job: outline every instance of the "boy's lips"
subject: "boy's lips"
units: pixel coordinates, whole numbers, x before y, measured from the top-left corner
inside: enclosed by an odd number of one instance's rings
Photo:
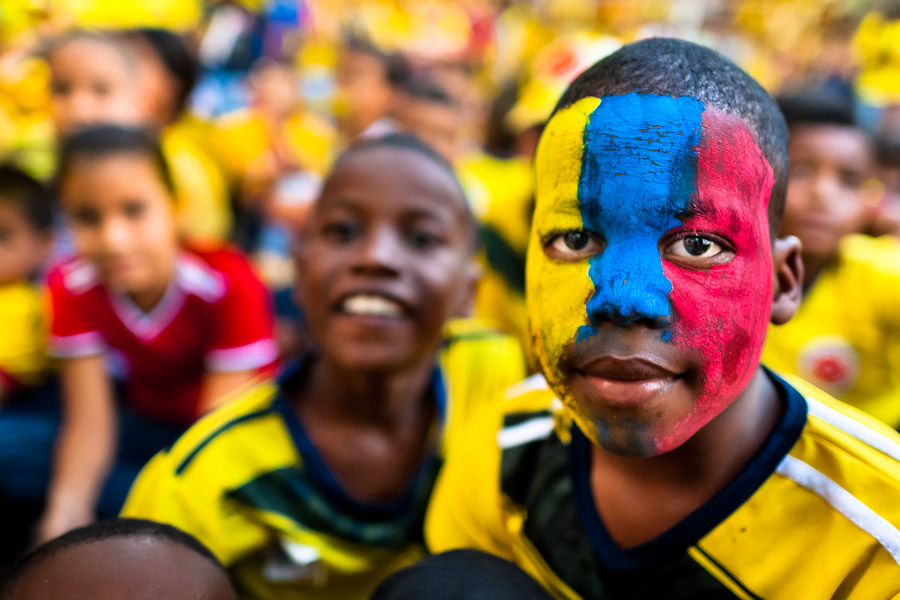
[[[622,358],[610,356],[603,356],[591,360],[574,371],[571,383],[580,396],[607,406],[624,408],[646,404],[675,384],[680,375],[676,371],[658,362],[643,357],[632,357]]]

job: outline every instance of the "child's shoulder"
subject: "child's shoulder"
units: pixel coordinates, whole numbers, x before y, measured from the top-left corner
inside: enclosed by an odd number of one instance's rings
[[[76,295],[80,295],[102,285],[97,269],[91,262],[79,257],[72,257],[60,261],[49,270],[47,276],[47,286],[54,291],[64,291]]]
[[[181,476],[193,471],[201,481],[217,473],[216,477],[231,479],[246,477],[274,462],[283,463],[285,455],[292,454],[290,438],[281,413],[277,406],[278,388],[274,382],[267,380],[256,380],[235,391],[220,407],[205,415],[195,423],[165,452],[171,475]]]
[[[835,399],[816,387],[798,378],[787,377],[790,384],[805,398],[808,409],[807,423],[799,440],[779,468],[780,473],[794,479],[801,478],[821,494],[837,490],[870,507],[884,506],[887,510],[876,511],[896,525],[900,525],[900,505],[895,500],[900,497],[900,434],[868,414]]]
[[[240,250],[232,245],[215,243],[204,244],[190,243],[183,246],[179,264],[179,283],[190,291],[208,301],[213,302],[222,298],[229,290],[241,288],[246,286],[261,287],[260,282],[248,260]]]

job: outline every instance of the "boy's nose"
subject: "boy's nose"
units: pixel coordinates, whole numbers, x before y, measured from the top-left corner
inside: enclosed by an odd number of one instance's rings
[[[394,273],[398,271],[402,253],[402,245],[396,233],[380,229],[372,232],[364,242],[355,265],[356,270],[371,271],[387,271]]]
[[[102,222],[101,231],[101,240],[104,246],[107,251],[114,251],[120,249],[127,244],[132,235],[128,227],[122,220],[113,218],[107,218]]]
[[[595,291],[587,303],[587,314],[592,324],[598,325],[608,321],[621,326],[626,326],[639,321],[644,321],[655,327],[661,327],[668,323],[670,314],[669,297],[672,287],[663,271],[659,251],[654,240],[631,240],[627,243],[608,246],[603,253],[590,260],[589,275],[594,284]]]

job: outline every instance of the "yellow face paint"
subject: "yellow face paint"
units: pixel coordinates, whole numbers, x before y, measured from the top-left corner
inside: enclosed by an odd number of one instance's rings
[[[569,409],[574,406],[558,364],[566,344],[573,342],[580,327],[587,324],[586,303],[594,291],[594,285],[588,275],[588,262],[569,263],[550,260],[544,252],[545,243],[555,235],[584,227],[578,195],[578,189],[582,164],[584,131],[593,112],[601,102],[599,98],[586,97],[557,112],[549,122],[542,135],[535,157],[536,203],[527,256],[526,284],[529,325],[532,338],[531,349],[550,386]],[[590,425],[579,422],[584,431]],[[578,422],[578,411],[571,411]]]

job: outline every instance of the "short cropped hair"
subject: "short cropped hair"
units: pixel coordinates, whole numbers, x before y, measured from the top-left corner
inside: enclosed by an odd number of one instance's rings
[[[411,78],[412,68],[404,55],[398,52],[386,52],[371,41],[361,36],[352,34],[345,36],[344,47],[347,52],[369,55],[377,59],[382,65],[387,82],[394,88],[402,89]]]
[[[0,589],[0,600],[12,600],[15,585],[28,571],[65,549],[111,538],[150,538],[167,542],[187,548],[205,558],[216,567],[224,572],[224,567],[214,554],[193,536],[170,525],[142,519],[118,518],[95,522],[68,532],[40,546],[20,559],[13,568],[11,576]]]
[[[52,229],[54,222],[54,210],[55,204],[53,195],[44,185],[18,168],[8,165],[0,165],[0,202],[15,205],[33,229],[38,232],[47,232]]]
[[[118,155],[137,155],[149,159],[155,167],[161,180],[169,192],[174,194],[174,184],[157,136],[150,130],[138,127],[116,124],[99,124],[85,127],[76,131],[62,140],[59,150],[59,159],[56,177],[56,186],[60,186],[72,168],[74,163],[81,159],[98,159]]]
[[[777,96],[777,102],[789,129],[800,124],[835,125],[853,127],[858,127],[855,115],[855,107],[853,99],[839,95],[818,93],[813,90],[804,90],[793,93]]]
[[[788,178],[787,129],[784,119],[775,101],[753,78],[731,61],[713,50],[687,41],[667,38],[652,38],[628,44],[599,61],[578,76],[568,87],[555,108],[555,112],[583,98],[622,95],[635,92],[675,96],[690,96],[727,114],[739,117],[747,124],[774,173],[775,183],[771,193],[769,212],[771,226],[773,217],[780,217],[783,210]]]

